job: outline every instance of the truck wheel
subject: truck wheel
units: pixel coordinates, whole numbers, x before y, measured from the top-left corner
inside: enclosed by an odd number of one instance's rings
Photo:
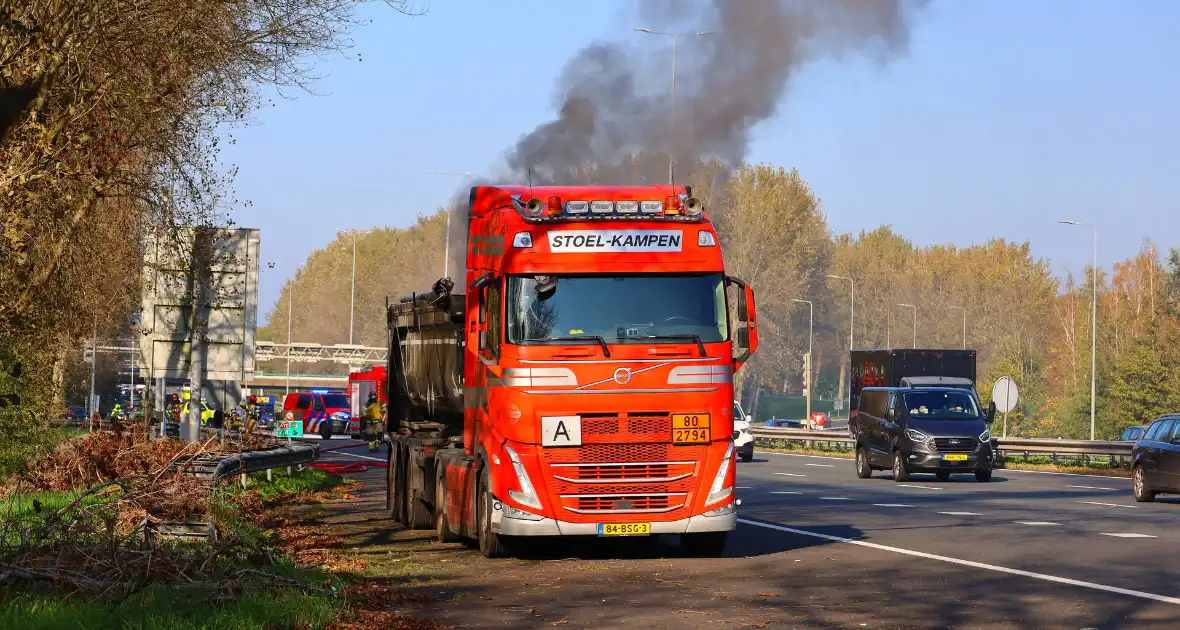
[[[492,515],[494,499],[490,489],[488,469],[485,464],[480,474],[477,515],[478,519],[478,535],[480,552],[486,558],[499,558],[509,556],[508,551],[502,536],[491,531]]]
[[[728,532],[708,532],[704,533],[680,534],[680,544],[682,551],[685,555],[697,557],[706,557],[719,556],[723,553],[727,540]]]
[[[413,530],[429,530],[435,526],[435,520],[432,512],[421,493],[412,490],[409,491],[408,508],[407,528]]]
[[[320,425],[319,432],[320,435],[323,440],[330,440],[333,434],[332,431],[331,421],[325,421]]]
[[[454,542],[458,539],[450,532],[446,516],[446,506],[447,504],[445,482],[445,465],[441,464],[436,475],[435,490],[436,501],[434,519],[436,530],[440,543],[445,543]]]

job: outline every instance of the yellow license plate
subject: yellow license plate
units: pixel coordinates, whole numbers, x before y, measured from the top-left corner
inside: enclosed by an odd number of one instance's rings
[[[968,458],[967,454],[944,454],[942,458],[945,461],[966,461]]]
[[[709,414],[676,414],[672,415],[673,444],[702,444],[710,442],[711,438]]]
[[[647,535],[651,535],[651,527],[650,523],[611,523],[607,524],[598,524],[598,534],[601,536],[626,536]]]

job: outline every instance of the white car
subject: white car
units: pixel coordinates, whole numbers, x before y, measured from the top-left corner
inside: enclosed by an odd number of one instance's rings
[[[738,402],[734,400],[734,428],[733,437],[735,449],[742,462],[749,462],[753,460],[754,444],[754,439],[750,432],[750,428],[752,421],[752,417],[748,414],[746,414]]]

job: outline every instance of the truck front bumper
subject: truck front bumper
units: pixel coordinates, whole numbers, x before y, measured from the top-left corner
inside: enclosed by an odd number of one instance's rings
[[[495,509],[492,515],[492,532],[509,536],[598,536],[598,523],[577,523],[547,518],[532,520],[504,517],[502,509]],[[736,508],[715,516],[698,515],[675,521],[650,521],[652,534],[679,534],[730,531],[736,529],[737,517]],[[646,522],[643,514],[635,514],[635,522]]]

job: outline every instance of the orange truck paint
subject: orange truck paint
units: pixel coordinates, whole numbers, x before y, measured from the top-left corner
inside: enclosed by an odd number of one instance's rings
[[[464,284],[454,290],[465,294],[462,325],[462,443],[440,452],[435,468],[447,495],[432,502],[436,522],[442,509],[451,534],[476,537],[487,527],[477,494],[480,470],[487,469],[495,513],[489,513],[491,532],[503,536],[594,534],[602,523],[646,523],[654,534],[726,531],[734,528],[733,375],[757,348],[757,323],[752,290],[738,279],[723,277],[725,266],[715,228],[684,186],[572,187],[482,186],[471,189]],[[579,329],[555,331],[552,337],[576,336],[574,342],[546,339],[510,343],[510,283],[552,274],[569,285],[586,276],[611,279],[707,276],[725,293],[724,337],[708,340],[680,335],[632,335],[620,325],[618,338],[604,338],[610,353]],[[507,447],[515,451],[540,503],[539,508],[513,497],[525,489]],[[662,201],[665,210],[657,214],[619,211],[643,201]],[[573,215],[578,202],[610,202],[613,212],[598,215],[592,209]],[[728,492],[710,502],[705,501],[719,473]],[[396,391],[399,368],[390,352],[390,392]],[[614,295],[620,304],[652,299],[645,295]],[[580,427],[580,440],[575,444],[561,418]],[[408,457],[396,438],[390,456]],[[419,410],[412,413],[423,421],[441,418]],[[708,431],[691,428],[708,414]],[[505,516],[510,508],[527,515],[524,519]],[[721,307],[714,302],[700,307],[701,312]],[[719,468],[729,451],[730,456],[724,472]],[[566,439],[569,445],[544,443]],[[434,494],[423,488],[420,499]]]

